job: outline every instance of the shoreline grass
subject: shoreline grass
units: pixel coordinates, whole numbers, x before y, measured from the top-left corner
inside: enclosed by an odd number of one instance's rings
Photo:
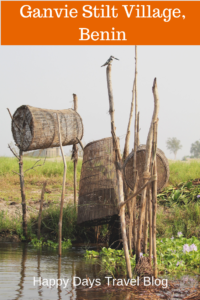
[[[55,161],[49,160],[47,159],[44,165],[28,171],[24,175],[25,185],[25,189],[26,197],[27,201],[36,201],[40,200],[41,191],[42,187],[44,181],[47,180],[47,193],[45,193],[45,201],[59,201],[61,193],[62,187],[62,182],[64,166],[62,161],[57,161],[55,158]],[[21,200],[19,178],[18,174],[11,172],[14,171],[18,173],[18,162],[16,158],[0,157],[0,177],[1,181],[0,194],[0,199],[7,201],[14,201],[20,204]],[[66,192],[66,197],[73,193],[73,160],[67,160]],[[24,158],[24,171],[32,167],[35,163],[35,159],[30,158]],[[77,166],[77,179],[78,183],[77,188],[78,190],[81,169],[82,163],[82,159],[79,159]],[[40,160],[39,164],[43,163],[44,159]]]
[[[177,161],[169,162],[170,175],[168,184],[174,185],[191,180],[193,180],[199,178],[200,178],[200,161],[196,160],[193,160],[189,162]]]
[[[186,185],[184,187],[178,186],[182,182],[190,181],[200,177],[200,162],[198,161],[185,162],[179,161],[174,161],[169,163],[170,171],[170,176],[168,185],[163,192],[163,196],[158,196],[158,201],[157,228],[159,237],[169,237],[177,231],[182,231],[186,237],[190,237],[193,235],[200,237],[200,201],[196,201],[197,194],[200,194],[200,185],[196,185],[192,188]],[[63,165],[62,161],[52,161],[47,159],[44,165],[33,170],[31,170],[25,173],[25,188],[27,203],[40,200],[41,190],[44,180],[48,180],[47,189],[45,196],[45,203],[58,204],[60,201],[62,187]],[[21,202],[19,179],[18,174],[13,174],[12,170],[18,172],[18,162],[16,158],[0,157],[0,177],[1,181],[0,194],[0,200],[4,200],[8,205],[10,201]],[[67,170],[66,193],[65,198],[72,202],[73,202],[73,161],[69,160],[67,162]],[[25,170],[33,166],[35,159],[24,158],[24,168]],[[77,171],[78,185],[80,178],[82,159],[79,159],[78,164]],[[9,229],[8,225],[10,221],[10,229],[13,233],[12,217],[9,221],[7,217],[7,229]],[[18,233],[19,231],[19,224],[15,226]],[[171,191],[169,185],[173,185],[173,189]],[[187,201],[187,197],[189,197],[193,200]],[[0,225],[0,232],[3,228],[3,225]],[[165,197],[164,202],[162,197]]]

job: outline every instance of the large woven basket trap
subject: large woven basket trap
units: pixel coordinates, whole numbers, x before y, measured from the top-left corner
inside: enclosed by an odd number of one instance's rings
[[[80,180],[79,189],[78,218],[78,223],[88,223],[94,225],[108,223],[114,215],[118,214],[117,205],[118,200],[117,191],[117,184],[116,171],[114,161],[114,155],[112,138],[105,138],[100,140],[92,142],[86,145],[84,149],[83,161]]]
[[[161,150],[157,148],[156,156],[157,162],[157,190],[159,191],[163,189],[167,183],[169,178],[169,166],[168,161],[164,154]],[[146,149],[146,145],[140,145],[137,150],[136,157],[136,162],[137,160],[136,167],[138,172],[139,178],[138,188],[142,187],[143,183],[143,175],[145,163]],[[134,152],[132,151],[126,159],[124,165],[124,177],[127,184],[132,191],[134,189],[133,170],[133,164]]]
[[[44,109],[32,107],[27,105],[23,105],[16,110],[13,116],[12,125],[12,129],[13,137],[20,150],[25,151],[50,148],[59,146],[58,123],[57,118],[57,114],[59,115],[62,141],[62,146],[68,145],[77,144],[77,136],[81,141],[83,134],[83,125],[82,120],[80,116],[77,112],[72,109],[56,110]]]

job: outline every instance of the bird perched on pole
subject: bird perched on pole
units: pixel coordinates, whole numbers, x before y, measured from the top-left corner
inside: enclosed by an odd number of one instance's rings
[[[120,60],[114,57],[115,56],[110,56],[110,58],[106,61],[107,62],[100,67],[102,67],[108,65],[110,65],[112,63],[113,59]]]

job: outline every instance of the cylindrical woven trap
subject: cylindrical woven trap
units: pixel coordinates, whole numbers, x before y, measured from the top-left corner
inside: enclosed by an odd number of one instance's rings
[[[161,150],[157,148],[156,156],[157,162],[157,191],[159,191],[164,188],[164,187],[168,181],[169,177],[169,166],[168,161],[164,154]],[[137,150],[136,158],[137,162],[136,163],[136,167],[138,172],[139,178],[138,188],[142,187],[143,183],[143,175],[145,163],[146,149],[146,145],[140,145]],[[132,191],[134,187],[133,174],[133,163],[134,151],[132,151],[126,159],[124,165],[124,177],[127,184]]]
[[[85,222],[93,225],[97,225],[110,222],[112,216],[118,214],[117,205],[118,201],[117,188],[117,184],[116,171],[114,161],[114,154],[112,138],[105,138],[100,140],[92,142],[86,145],[84,149],[83,161],[80,180],[79,189],[78,219],[77,222],[81,223]]]
[[[76,144],[77,142],[76,137],[81,140],[83,136],[83,125],[82,120],[80,116],[77,112],[72,109],[58,110],[54,110],[37,108],[26,105],[23,105],[16,110],[13,116],[12,125],[12,129],[13,137],[20,150],[25,151],[40,149],[50,148],[59,146],[58,124],[57,117],[57,112],[60,120],[60,126],[62,138],[62,146]]]

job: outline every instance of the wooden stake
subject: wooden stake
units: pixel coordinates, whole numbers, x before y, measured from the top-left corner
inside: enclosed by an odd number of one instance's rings
[[[137,146],[141,145],[140,144],[139,133],[139,120],[140,112],[138,112],[137,117]]]
[[[151,184],[148,189],[148,202],[149,218],[149,253],[150,263],[152,260],[152,184]]]
[[[153,229],[153,254],[154,270],[154,277],[157,278],[157,262],[156,243],[156,223],[157,205],[157,179],[153,182],[153,217],[152,221]],[[153,147],[154,161],[153,170],[153,174],[157,177],[157,166],[156,157],[157,139],[157,122],[155,122],[154,125],[154,136]]]
[[[113,140],[113,149],[115,149],[115,162],[117,178],[118,194],[118,199],[119,203],[124,202],[123,183],[122,172],[120,168],[119,167],[119,163],[121,163],[121,156],[118,139],[116,137],[115,129],[114,112],[114,108],[113,93],[112,89],[111,72],[111,64],[109,64],[106,69],[107,77],[108,92],[109,102],[109,110],[111,118],[111,129]],[[129,254],[128,247],[128,245],[126,233],[125,214],[125,210],[124,206],[123,206],[120,211],[121,232],[122,234],[123,244],[123,248],[124,250],[127,269],[127,276],[128,278],[132,278],[132,273]]]
[[[153,183],[153,212],[152,221],[153,229],[152,227],[153,241],[153,255],[154,269],[153,267],[154,273],[154,277],[157,278],[157,262],[156,243],[156,224],[157,206],[157,163],[156,158],[157,140],[157,122],[154,122],[153,131],[153,170],[153,174],[156,178],[154,182]]]
[[[130,134],[130,129],[133,116],[133,112],[135,99],[135,78],[134,80],[132,93],[132,97],[131,106],[129,120],[127,130],[123,155],[123,161],[125,161],[125,160],[129,154],[129,150]],[[129,249],[132,256],[132,233],[133,215],[133,201],[127,203],[128,210],[129,216],[129,226],[128,235]],[[124,189],[125,201],[128,199],[129,191],[130,190],[125,181],[124,183]]]
[[[153,175],[155,176],[155,180],[152,185],[153,185],[152,199],[153,205],[153,210],[152,223],[153,229],[152,227],[153,241],[153,252],[154,272],[154,277],[157,278],[157,262],[156,243],[156,224],[157,204],[157,164],[156,160],[157,140],[157,130],[158,118],[154,118],[153,127],[153,137],[152,156],[152,163]],[[158,107],[159,105],[159,101],[157,85],[156,79],[155,77],[152,89],[154,97],[154,103],[156,103]]]
[[[129,247],[131,255],[132,256],[133,256],[132,249],[132,242],[131,244],[130,241],[132,241],[132,235],[133,237],[134,252],[136,249],[137,237],[136,216],[137,208],[136,201],[136,197],[138,196],[134,196],[131,201],[131,211],[130,216],[129,233],[129,242],[130,244]],[[139,178],[138,177],[136,173],[136,180],[134,188],[133,193],[136,193],[138,185]]]
[[[150,175],[149,168],[150,170],[150,160],[152,147],[153,129],[153,125],[156,120],[157,122],[157,118],[159,109],[159,102],[158,97],[154,97],[154,110],[147,140],[146,147],[146,154],[144,171],[143,176],[143,181],[144,185],[147,182]],[[141,199],[141,203],[139,219],[138,233],[137,250],[137,262],[139,259],[139,255],[141,251],[141,246],[142,228],[146,205],[146,190],[147,188],[145,187],[142,192]],[[156,91],[155,94],[157,95],[157,90],[156,77],[154,80],[153,87],[153,91]]]
[[[63,161],[64,165],[63,181],[62,188],[61,200],[60,207],[60,213],[58,227],[58,245],[59,243],[58,251],[58,255],[61,256],[62,252],[62,226],[63,208],[65,192],[66,173],[66,168],[67,168],[62,146],[62,140],[60,128],[60,124],[59,115],[57,114],[58,127],[59,139],[60,147]]]
[[[43,186],[41,194],[40,208],[39,212],[38,221],[38,229],[37,238],[40,239],[40,235],[41,225],[42,215],[43,203],[45,190],[47,183],[47,182],[46,180],[43,184]]]
[[[23,228],[23,234],[26,240],[27,238],[27,224],[26,207],[26,200],[25,193],[24,180],[23,163],[23,153],[20,149],[19,158],[19,169],[20,187],[21,191],[22,205],[22,210]]]
[[[74,164],[74,205],[76,208],[76,212],[77,210],[77,170],[78,154],[78,148],[77,144],[74,144],[73,147],[72,153]],[[78,107],[78,99],[76,94],[73,94],[74,108],[75,111],[77,111]]]
[[[135,97],[135,78],[134,80],[132,94],[132,99],[130,113],[128,125],[127,130],[126,136],[124,149],[123,156],[123,160],[125,160],[129,154],[129,150],[130,134],[130,129],[133,116],[134,103]]]
[[[137,149],[138,145],[137,126],[138,101],[137,92],[137,78],[138,74],[137,67],[137,44],[135,47],[135,116],[134,135],[134,148],[133,167],[133,174],[134,188],[134,192],[136,192],[138,184],[139,178],[138,179],[137,164]],[[133,218],[132,227],[131,233],[134,232],[133,240],[134,244],[134,249],[136,253],[136,251],[137,238],[136,229],[136,212],[137,208],[136,201],[136,196],[135,196],[132,201]],[[131,248],[131,252],[132,254],[132,250]]]
[[[148,202],[147,200],[146,206],[145,216],[144,225],[144,251],[145,255],[147,253],[147,249],[148,235],[148,212],[149,214],[148,207]],[[147,198],[148,200],[148,187],[147,189]]]

